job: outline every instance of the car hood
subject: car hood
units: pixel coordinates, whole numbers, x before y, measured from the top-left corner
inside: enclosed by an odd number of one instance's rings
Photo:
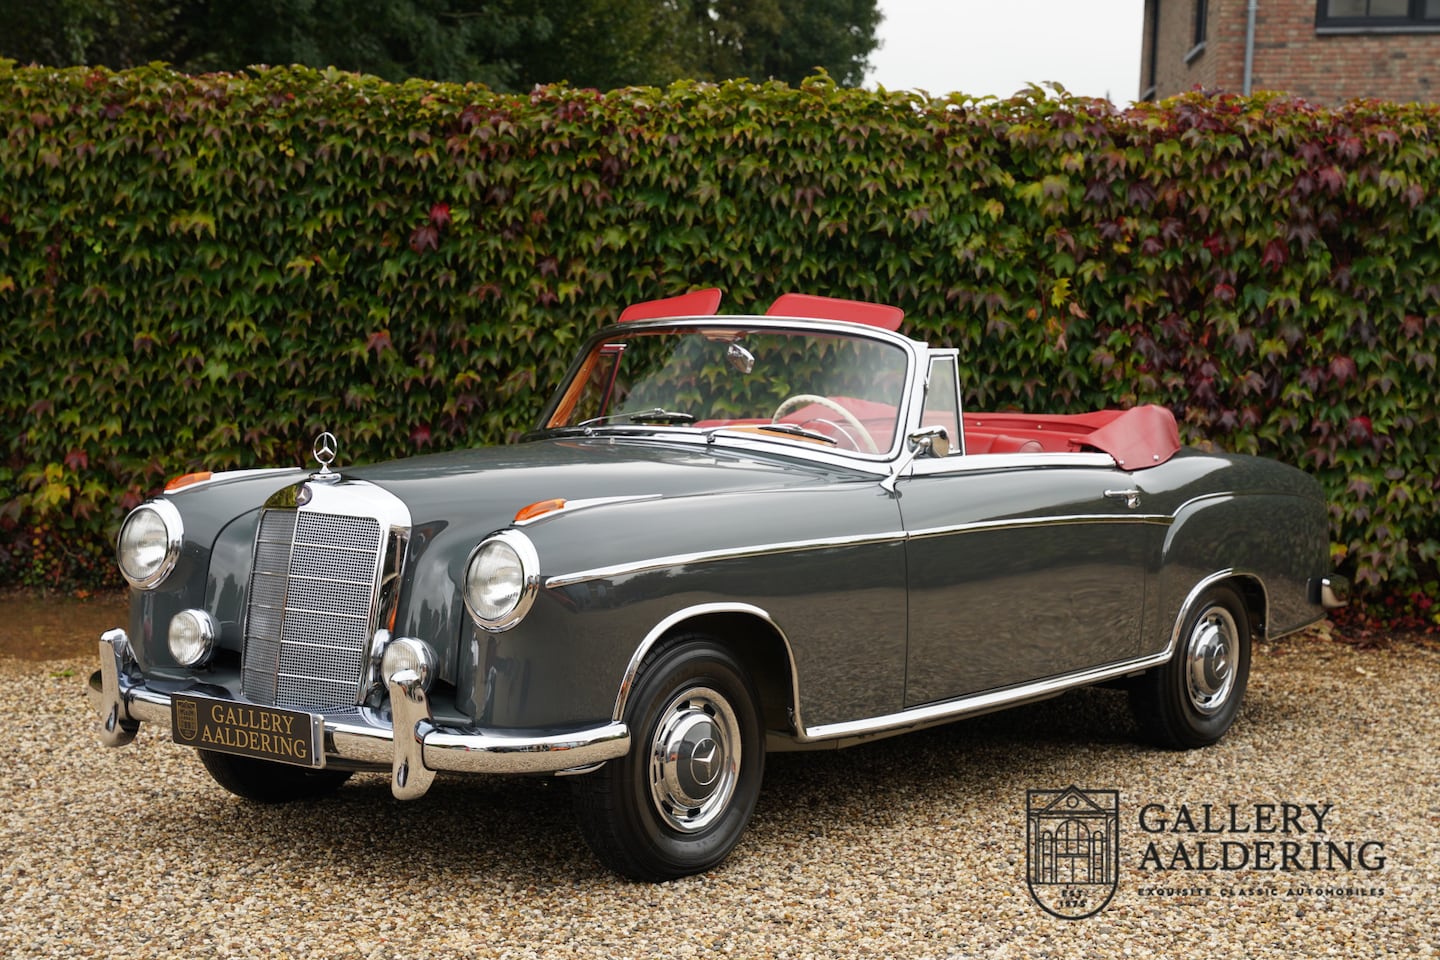
[[[368,481],[399,497],[407,506],[415,523],[478,523],[484,533],[509,525],[521,508],[540,501],[562,499],[570,501],[639,496],[681,496],[805,485],[839,477],[836,472],[799,461],[761,458],[709,447],[617,438],[573,438],[535,441],[512,446],[463,450],[341,470],[342,476]]]
[[[476,546],[489,535],[513,524],[520,509],[545,500],[602,501],[582,513],[592,518],[609,509],[623,510],[632,497],[672,502],[680,497],[734,495],[857,480],[862,475],[780,457],[769,458],[706,446],[649,439],[613,438],[543,439],[506,447],[473,449],[339,470],[346,479],[364,480],[403,500],[412,520],[397,628],[403,634],[425,638],[438,648],[442,678],[453,679],[467,622],[461,602],[465,567]],[[565,561],[565,553],[551,551],[542,560],[542,568]]]

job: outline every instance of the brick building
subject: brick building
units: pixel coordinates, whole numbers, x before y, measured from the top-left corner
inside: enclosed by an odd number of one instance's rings
[[[1319,105],[1334,105],[1356,97],[1432,102],[1440,100],[1440,0],[1146,0],[1139,99],[1161,99],[1196,87],[1240,93],[1263,90],[1285,91]]]

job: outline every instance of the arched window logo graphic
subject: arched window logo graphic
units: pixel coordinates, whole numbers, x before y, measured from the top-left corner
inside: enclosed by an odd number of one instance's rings
[[[1066,919],[1082,919],[1096,914],[1109,903],[1118,885],[1119,837],[1119,803],[1117,790],[1081,790],[1073,785],[1060,790],[1027,790],[1027,887],[1036,903],[1054,916]]]

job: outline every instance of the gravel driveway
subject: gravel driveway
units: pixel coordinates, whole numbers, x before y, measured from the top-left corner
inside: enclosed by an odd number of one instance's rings
[[[1224,742],[1208,750],[1175,754],[1137,746],[1122,694],[1097,690],[847,751],[771,757],[756,819],[734,856],[714,874],[657,886],[621,882],[596,866],[572,822],[567,784],[537,779],[440,780],[423,800],[401,805],[382,776],[359,776],[327,802],[275,808],[248,806],[211,784],[195,757],[152,726],[121,751],[99,746],[82,686],[92,662],[0,660],[0,711],[5,775],[0,788],[0,957],[678,957],[723,955],[792,957],[1433,956],[1440,951],[1440,647],[1407,643],[1365,652],[1309,636],[1257,648],[1246,710]],[[1058,920],[1039,909],[1026,890],[1026,790],[1069,786],[1120,791],[1119,892],[1089,920]],[[1204,805],[1245,818],[1286,803],[1331,805],[1320,838],[1352,850],[1368,842],[1369,865],[1316,871],[1157,871],[1141,866],[1152,841],[1169,865],[1177,844],[1253,842],[1260,835],[1150,832],[1158,803],[1172,826],[1183,804],[1196,821]]]

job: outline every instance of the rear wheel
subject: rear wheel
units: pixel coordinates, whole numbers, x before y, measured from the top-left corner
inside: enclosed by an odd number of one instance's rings
[[[688,636],[672,641],[653,654],[640,669],[625,713],[633,745],[627,756],[607,762],[599,771],[575,778],[577,816],[586,840],[604,865],[635,880],[662,881],[702,872],[719,865],[738,842],[754,810],[763,773],[764,747],[756,694],[742,666],[731,653],[705,636]]]
[[[316,770],[205,750],[198,750],[201,761],[215,782],[233,794],[258,803],[278,803],[317,798],[332,793],[351,776],[351,771]]]
[[[1205,746],[1219,740],[1232,724],[1239,711],[1248,680],[1251,640],[1250,624],[1241,597],[1229,586],[1216,586],[1201,595],[1183,624],[1172,660],[1140,677],[1131,688],[1131,707],[1146,736],[1162,746],[1181,749]]]

